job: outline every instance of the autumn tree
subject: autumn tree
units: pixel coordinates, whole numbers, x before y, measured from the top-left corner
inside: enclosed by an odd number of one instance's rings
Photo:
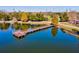
[[[0,20],[3,18],[3,14],[0,13]]]
[[[59,15],[58,17],[58,15],[54,15],[52,21],[52,25],[53,23],[56,27],[57,26],[59,21],[58,20]]]
[[[21,21],[28,21],[28,17],[26,13],[24,12],[22,13],[21,14]]]
[[[58,28],[54,27],[54,29],[53,27],[51,31],[53,36],[57,36],[56,35],[58,31]]]

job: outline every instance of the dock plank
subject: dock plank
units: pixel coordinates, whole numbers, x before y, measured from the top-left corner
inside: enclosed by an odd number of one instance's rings
[[[13,33],[13,35],[19,38],[20,37],[24,36],[29,33],[30,33],[41,30],[47,28],[52,27],[54,25],[49,25],[47,26],[41,27],[34,29],[33,29],[29,31],[30,30],[25,31],[19,30]]]

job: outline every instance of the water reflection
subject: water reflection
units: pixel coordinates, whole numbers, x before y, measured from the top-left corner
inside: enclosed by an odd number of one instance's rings
[[[66,33],[63,28],[60,28],[63,33]]]
[[[29,31],[42,26],[46,26],[44,25],[33,25],[24,23],[20,24],[16,23],[14,25],[13,23],[13,28],[16,30],[14,31],[19,30],[20,30],[24,32]],[[15,36],[13,36],[19,40],[23,39],[25,36],[24,34],[24,36],[18,38]],[[37,32],[37,31],[36,30],[36,32]]]
[[[35,28],[36,28],[43,26],[47,26],[45,25],[30,25],[30,28],[34,29]]]
[[[25,36],[19,37],[19,38],[14,36],[13,34],[14,39],[18,40],[22,40],[26,37]]]
[[[25,32],[29,29],[29,25],[27,24],[15,23],[15,25],[14,23],[12,27],[15,31],[13,32],[20,30],[24,32],[25,30]],[[22,40],[25,36],[19,37],[19,38],[15,36],[13,37],[18,40]]]
[[[12,28],[16,31],[17,30],[21,30],[25,31],[30,28],[30,25],[27,24],[15,23],[12,25]]]
[[[21,26],[21,30],[26,31],[30,28],[30,25],[26,24],[22,24]]]
[[[25,24],[21,24],[20,29],[20,30],[24,32],[25,30],[25,32],[28,31],[32,30],[36,28],[38,28],[46,25],[33,25]],[[23,36],[18,38],[19,40],[25,38],[26,35],[29,35],[27,34]],[[36,32],[41,31],[39,30],[37,31],[33,31]],[[32,31],[32,33],[33,33],[33,32]]]
[[[12,23],[12,29],[17,30],[19,30],[21,26],[22,25],[18,23],[14,23],[13,25]]]
[[[11,23],[0,23],[0,29],[4,31],[5,31],[9,28],[10,24]]]
[[[62,32],[65,33],[75,36],[78,40],[79,38],[79,31],[71,29],[72,30],[66,30],[65,28],[61,28]]]
[[[51,31],[53,36],[55,37],[57,33],[58,29],[57,27],[53,27]]]

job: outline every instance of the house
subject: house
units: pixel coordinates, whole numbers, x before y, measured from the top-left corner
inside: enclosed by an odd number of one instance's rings
[[[76,24],[78,19],[77,12],[75,11],[70,11],[68,12],[67,12],[69,23]]]

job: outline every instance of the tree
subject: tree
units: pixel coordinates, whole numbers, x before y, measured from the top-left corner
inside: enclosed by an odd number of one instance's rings
[[[4,18],[5,13],[2,11],[0,11],[0,19],[1,21],[3,17]]]
[[[21,21],[28,21],[28,17],[26,13],[23,12],[21,15]]]
[[[36,20],[36,16],[31,14],[29,16],[29,20],[34,21],[32,20]]]
[[[48,21],[51,21],[52,17],[50,16],[48,16]]]
[[[67,12],[63,12],[65,13],[62,13],[60,17],[61,19],[61,21],[68,21],[68,17]]]
[[[45,21],[47,19],[45,19],[43,14],[41,13],[37,13],[36,15],[36,19],[39,21]]]
[[[3,16],[0,12],[0,21],[3,17]]]
[[[54,15],[52,20],[52,24],[56,26],[57,26],[59,21],[58,20],[59,15],[58,17],[58,15]]]
[[[29,16],[29,20],[34,21],[43,21],[47,20],[44,16],[44,14],[40,13],[31,13]]]
[[[12,19],[11,15],[7,14],[4,15],[4,20],[7,21],[13,20]]]
[[[10,14],[12,18],[15,17],[18,21],[21,20],[21,12],[20,11],[18,12],[14,12],[16,11],[10,13]]]

